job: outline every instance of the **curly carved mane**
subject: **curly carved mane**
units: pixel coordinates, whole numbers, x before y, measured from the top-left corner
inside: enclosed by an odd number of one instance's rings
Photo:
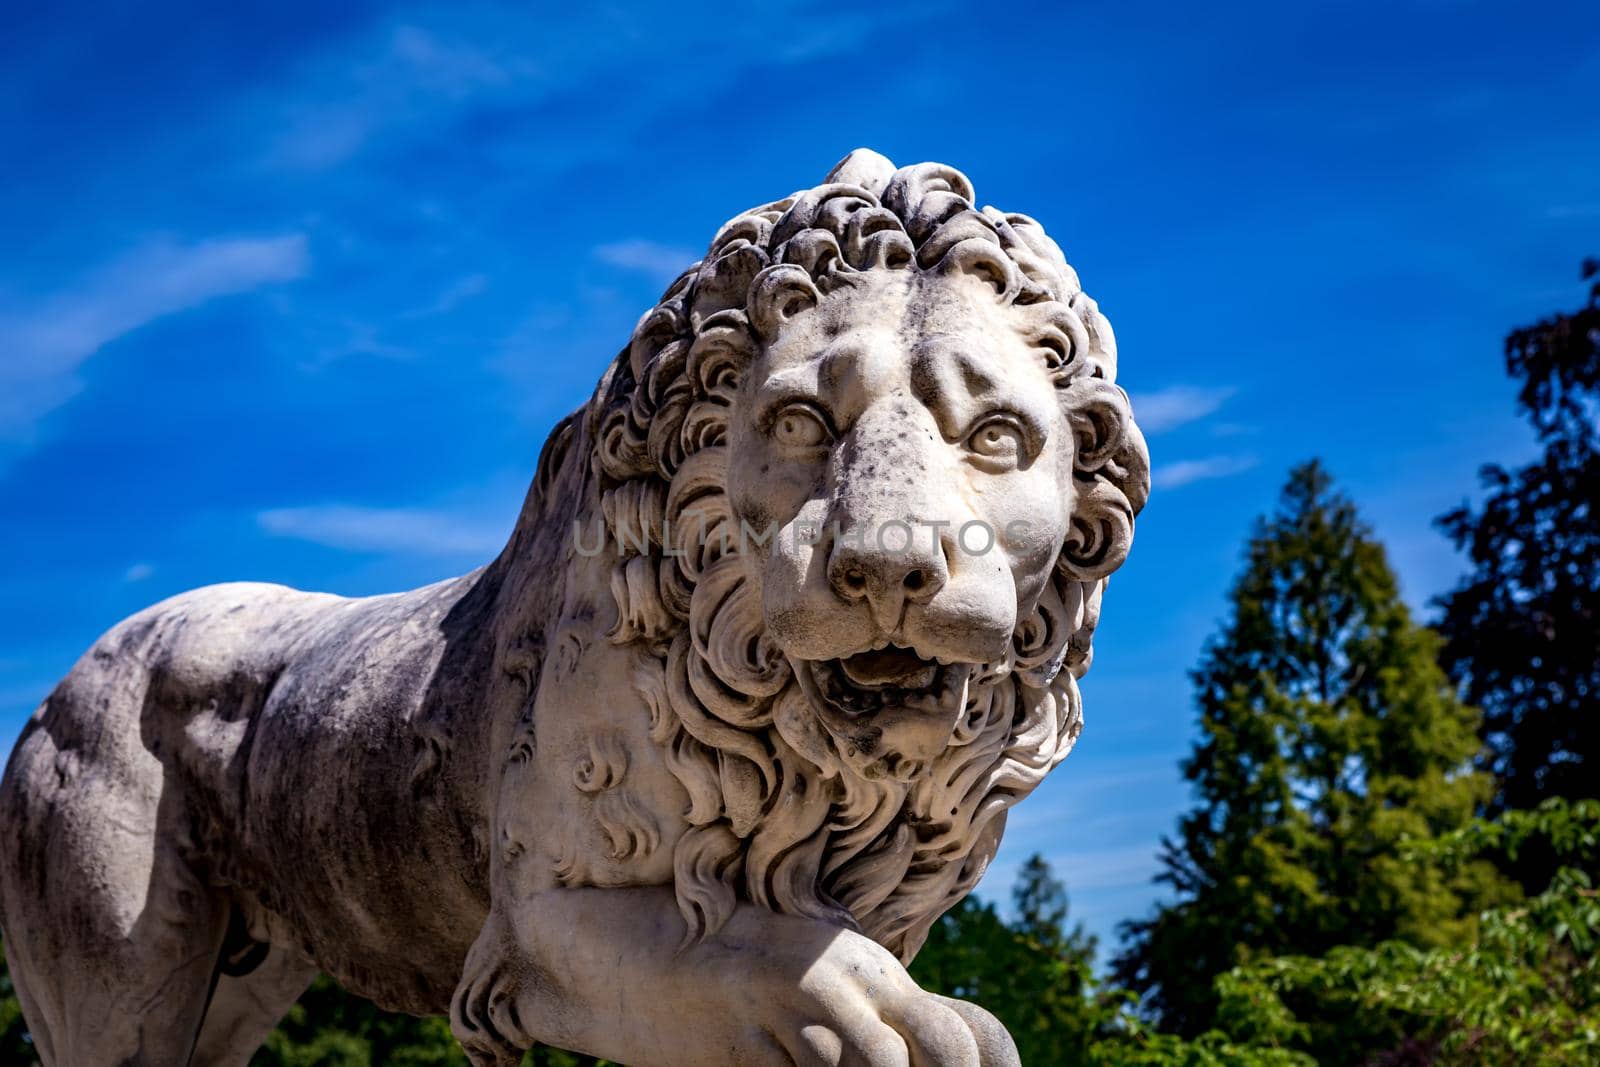
[[[1122,391],[1116,385],[1113,333],[1054,242],[1028,217],[974,206],[972,185],[956,170],[936,163],[900,168],[864,151],[851,156],[820,186],[742,213],[720,229],[703,260],[682,274],[641,322],[582,415],[606,525],[621,552],[610,582],[619,620],[610,638],[643,649],[635,679],[651,710],[651,735],[690,798],[689,830],[675,846],[675,891],[692,936],[719,927],[740,898],[775,910],[850,924],[909,960],[935,919],[972,889],[998,848],[1006,812],[1068,754],[1083,725],[1077,680],[1087,669],[1106,576],[1123,561],[1148,490],[1148,457]],[[730,407],[770,325],[756,320],[754,292],[779,285],[813,300],[867,271],[978,274],[1038,346],[1075,435],[1077,501],[1066,545],[1036,611],[1017,627],[1008,655],[975,671],[961,720],[945,752],[926,765],[888,759],[863,768],[818,723],[785,658],[766,635],[724,486]]]

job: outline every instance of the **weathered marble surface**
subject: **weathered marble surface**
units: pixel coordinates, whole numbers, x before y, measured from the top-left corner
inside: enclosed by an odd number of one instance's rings
[[[201,588],[123,621],[92,647],[29,722],[0,785],[0,893],[7,953],[29,1022],[47,1065],[242,1064],[319,968],[390,1009],[445,1013],[476,1063],[507,1064],[539,1040],[640,1065],[807,1064],[1005,1065],[1016,1061],[1009,1037],[980,1009],[924,994],[904,972],[933,921],[973,887],[998,845],[1008,810],[1066,755],[1083,725],[1079,690],[1107,576],[1124,560],[1148,486],[1146,449],[1118,386],[1112,332],[1051,240],[1029,218],[976,208],[966,177],[938,163],[902,168],[858,150],[818,186],[734,217],[649,313],[586,404],[553,431],[507,549],[479,572],[413,592],[357,601],[252,583]]]

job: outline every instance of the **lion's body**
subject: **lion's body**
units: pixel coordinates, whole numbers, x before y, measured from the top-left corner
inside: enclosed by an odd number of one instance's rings
[[[280,945],[391,1006],[419,1012],[445,1011],[466,953],[488,909],[480,788],[453,774],[422,769],[430,783],[461,792],[451,797],[418,796],[419,724],[429,721],[435,673],[446,646],[440,622],[474,585],[470,577],[395,596],[352,600],[254,584],[218,585],[173,598],[126,620],[97,642],[31,721],[12,758],[0,797],[7,946],[29,998],[57,1009],[34,1021],[36,1033],[54,1030],[52,1015],[106,999],[108,990],[51,981],[52,970],[78,979],[99,956],[123,982],[131,975],[118,961],[140,940],[179,936],[178,929],[212,926],[235,907],[250,939]],[[174,893],[170,916],[152,926],[152,895]],[[482,750],[467,737],[458,737],[454,756]],[[61,1049],[58,1063],[90,1061]],[[147,877],[129,881],[129,858]],[[41,904],[59,912],[54,922],[39,914]]]
[[[385,1006],[424,1014],[444,1010],[475,1063],[509,1066],[536,1040],[628,1062],[684,1066],[853,1062],[1010,1067],[1016,1053],[992,1017],[920,991],[903,970],[936,918],[973,888],[997,850],[1008,810],[1068,754],[1083,724],[1079,691],[1106,577],[1124,559],[1148,486],[1148,456],[1120,389],[1110,328],[1036,222],[975,207],[965,177],[936,163],[900,169],[865,151],[848,158],[823,185],[734,218],[640,324],[587,403],[552,432],[508,547],[484,570],[406,594],[355,600],[253,584],[209,587],[162,603],[118,625],[90,650],[29,722],[0,786],[0,905],[17,989],[47,1065],[242,1064],[319,968]],[[908,532],[894,551],[881,538],[894,524]],[[986,548],[962,540],[973,525],[988,532]]]

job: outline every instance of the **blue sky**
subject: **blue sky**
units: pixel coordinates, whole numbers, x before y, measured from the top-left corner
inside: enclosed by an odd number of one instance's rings
[[[984,202],[1034,215],[1051,229],[1118,330],[1122,377],[1151,441],[1156,487],[1129,566],[1113,581],[1086,691],[1088,730],[1066,766],[1021,808],[985,892],[1003,894],[1020,859],[1042,850],[1066,877],[1076,912],[1103,936],[1154,901],[1155,847],[1188,800],[1177,766],[1193,735],[1186,672],[1219,619],[1242,540],[1294,461],[1320,454],[1384,537],[1414,605],[1448,587],[1459,565],[1429,520],[1473,493],[1478,465],[1530,454],[1498,355],[1505,329],[1579,300],[1578,260],[1600,251],[1600,19],[1589,5],[1434,3],[985,7],[887,3],[846,15],[802,4],[684,8],[323,5],[206,6],[6,5],[0,19],[0,740],[8,744],[41,698],[99,631],[147,603],[201,583],[250,578],[360,595],[456,575],[492,556],[508,531],[548,427],[581,400],[663,284],[739,209],[814,183],[848,149],[867,144],[903,163],[936,158],[966,170]]]

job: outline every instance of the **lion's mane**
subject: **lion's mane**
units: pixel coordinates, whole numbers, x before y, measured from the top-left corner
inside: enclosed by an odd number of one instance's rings
[[[1007,810],[1068,754],[1083,724],[1077,679],[1087,670],[1106,576],[1123,561],[1148,490],[1148,458],[1116,375],[1113,333],[1058,248],[1032,218],[974,206],[973,188],[962,173],[938,163],[899,168],[870,153],[856,153],[817,187],[744,212],[721,227],[704,259],[677,278],[639,325],[583,414],[605,522],[620,554],[610,583],[619,618],[610,639],[646,648],[636,680],[651,710],[651,735],[689,796],[688,829],[674,849],[675,889],[692,937],[718,928],[741,898],[779,911],[849,924],[909,960],[936,918],[971,890],[997,849]],[[820,727],[784,656],[766,634],[725,489],[729,416],[741,378],[776,325],[762,308],[793,308],[875,270],[973,273],[989,282],[1039,348],[1075,435],[1077,500],[1066,545],[1036,610],[1017,627],[1008,656],[975,671],[963,716],[945,752],[925,766],[885,759],[865,768]]]

